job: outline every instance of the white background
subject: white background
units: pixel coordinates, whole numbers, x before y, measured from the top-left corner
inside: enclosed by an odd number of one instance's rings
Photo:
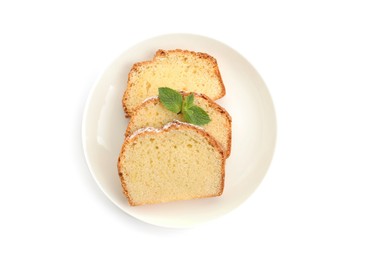
[[[0,159],[0,259],[170,259],[370,259],[370,9],[365,1],[188,1],[0,1]],[[267,175],[255,193],[241,206],[227,215],[192,229],[175,230],[161,228],[142,223],[128,216],[110,202],[98,188],[87,169],[81,146],[81,123],[84,104],[90,89],[108,63],[126,49],[140,41],[165,33],[193,33],[208,36],[221,41],[236,49],[250,61],[263,77],[270,91],[276,107],[278,126],[278,137],[275,155]]]

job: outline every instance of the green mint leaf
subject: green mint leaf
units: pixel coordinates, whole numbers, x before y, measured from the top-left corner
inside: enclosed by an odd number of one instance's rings
[[[183,110],[182,111],[183,117],[185,121],[190,123],[192,119],[191,118],[193,117],[193,113],[195,113],[191,110],[185,109]]]
[[[201,126],[202,125],[208,124],[211,120],[209,116],[203,109],[198,106],[193,106],[191,107],[186,109],[182,111],[185,121],[186,121],[192,124],[199,125]]]
[[[184,99],[182,107],[182,111],[186,110],[194,105],[193,102],[194,104],[194,94],[192,93],[189,95],[184,97]]]
[[[170,88],[164,87],[158,89],[159,93],[159,99],[162,104],[169,110],[175,113],[180,113],[182,109],[182,105],[183,101],[182,95],[178,92]]]
[[[159,99],[162,104],[169,110],[177,114],[182,113],[185,121],[192,124],[197,125],[203,125],[208,124],[211,120],[208,114],[201,108],[195,105],[194,104],[194,94],[192,93],[188,95],[183,97],[180,93],[175,90],[166,87],[158,88],[159,92]]]

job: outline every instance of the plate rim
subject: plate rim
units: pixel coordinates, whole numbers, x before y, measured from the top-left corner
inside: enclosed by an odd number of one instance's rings
[[[188,228],[196,226],[225,215],[240,207],[249,197],[253,195],[266,176],[268,171],[271,167],[276,149],[278,125],[277,124],[277,119],[275,106],[270,92],[265,82],[259,73],[255,68],[248,60],[248,59],[233,47],[219,40],[205,35],[189,33],[167,33],[165,34],[161,34],[144,39],[133,44],[126,48],[113,58],[110,59],[99,73],[94,83],[90,89],[86,99],[84,103],[84,107],[82,117],[82,125],[81,129],[82,141],[82,145],[85,161],[92,176],[95,182],[104,195],[108,197],[111,202],[126,214],[139,220],[144,223],[160,227],[171,228]],[[177,37],[175,36],[184,37],[192,37],[201,38],[218,43],[225,47],[229,48],[237,54],[252,68],[254,73],[258,76],[264,86],[264,90],[271,103],[270,111],[272,116],[270,120],[273,124],[274,128],[273,135],[273,142],[271,148],[270,156],[263,175],[248,196],[240,203],[232,209],[220,215],[210,217],[206,220],[198,221],[195,223],[184,225],[167,225],[151,222],[146,219],[141,217],[141,215],[134,212],[128,211],[119,204],[102,186],[96,175],[94,170],[88,157],[87,144],[87,125],[86,123],[88,115],[89,105],[91,102],[92,97],[104,75],[106,74],[108,69],[119,60],[124,53],[136,46],[155,39],[167,37]]]

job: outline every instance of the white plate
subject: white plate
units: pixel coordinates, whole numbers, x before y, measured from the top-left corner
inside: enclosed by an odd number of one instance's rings
[[[98,185],[111,201],[128,214],[145,222],[164,227],[189,227],[222,215],[234,209],[246,200],[254,191],[265,175],[273,155],[276,136],[276,120],[272,101],[268,91],[262,79],[248,61],[233,49],[218,41],[203,36],[184,34],[171,34],[153,38],[140,43],[127,50],[121,55],[107,68],[91,91],[86,104],[83,121],[82,134],[84,151],[89,168]],[[133,207],[129,206],[127,201],[123,194],[116,167],[118,155],[124,138],[124,134],[128,121],[124,116],[121,103],[121,99],[126,86],[128,72],[134,62],[152,59],[157,49],[175,49],[177,48],[205,52],[213,56],[217,59],[226,90],[227,95],[217,102],[226,108],[232,117],[233,121],[232,138],[232,152],[226,163],[226,172],[224,193],[220,197],[187,201],[174,202],[163,204]]]

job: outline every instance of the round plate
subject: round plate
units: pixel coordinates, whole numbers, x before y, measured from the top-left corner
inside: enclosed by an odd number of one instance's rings
[[[128,214],[145,222],[164,227],[189,227],[222,215],[234,209],[246,200],[254,191],[265,175],[273,155],[276,136],[276,120],[272,101],[268,91],[262,79],[248,61],[237,52],[228,46],[218,41],[202,36],[186,34],[170,34],[149,39],[134,46],[123,53],[107,68],[91,91],[87,101],[84,113],[82,131],[82,137],[85,156],[89,168],[98,185],[111,201]],[[129,206],[127,200],[123,194],[117,170],[117,160],[124,137],[125,130],[129,120],[125,118],[121,103],[121,99],[126,87],[127,77],[131,66],[136,62],[147,60],[151,60],[158,49],[184,49],[207,53],[216,58],[226,89],[226,96],[216,102],[227,109],[232,118],[232,148],[231,155],[226,162],[226,169],[224,193],[219,197],[133,207]]]

